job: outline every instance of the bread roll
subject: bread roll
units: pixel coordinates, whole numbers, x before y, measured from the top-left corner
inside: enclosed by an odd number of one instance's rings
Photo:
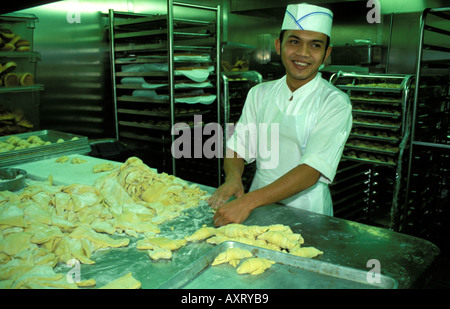
[[[18,75],[14,73],[7,73],[7,74],[3,76],[3,82],[6,87],[16,87],[20,85],[20,81]]]
[[[15,62],[11,61],[6,63],[2,66],[2,72],[3,74],[11,72],[16,69],[17,65]]]
[[[14,51],[15,49],[15,45],[10,43],[6,43],[6,44],[1,47],[0,46],[0,51],[6,51],[6,52],[10,51]]]
[[[27,52],[31,50],[29,46],[20,46],[15,49],[17,52]]]
[[[20,75],[19,76],[20,85],[22,86],[30,86],[34,85],[34,76],[30,73],[24,73]]]
[[[2,28],[4,29],[0,29],[0,36],[1,36],[5,39],[9,40],[14,38],[14,33],[9,29],[8,29]]]
[[[30,42],[29,41],[24,39],[20,39],[20,41],[19,39],[15,45],[17,49],[17,47],[26,46],[30,46]]]
[[[21,36],[19,35],[15,35],[9,42],[10,44],[14,44],[15,45],[21,38]]]

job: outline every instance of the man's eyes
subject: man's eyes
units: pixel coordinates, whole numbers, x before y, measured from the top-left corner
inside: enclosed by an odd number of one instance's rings
[[[311,47],[316,49],[320,49],[322,48],[322,44],[320,43],[311,43],[310,45]],[[301,43],[300,42],[299,40],[291,39],[293,40],[289,40],[289,43],[293,45],[297,45]]]

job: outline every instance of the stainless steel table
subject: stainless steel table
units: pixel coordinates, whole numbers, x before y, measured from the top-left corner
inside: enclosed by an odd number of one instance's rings
[[[289,225],[293,231],[302,235],[305,240],[304,246],[313,246],[321,249],[325,253],[319,259],[335,264],[369,271],[374,268],[375,263],[367,266],[369,261],[374,259],[378,261],[381,273],[398,280],[398,289],[421,287],[425,278],[429,273],[440,252],[437,246],[428,241],[408,235],[343,219],[317,214],[302,210],[280,205],[268,205],[254,210],[244,224],[268,225],[277,223]]]
[[[304,246],[313,246],[325,252],[318,259],[338,265],[350,267],[366,271],[372,270],[373,266],[366,264],[371,260],[377,260],[381,274],[394,278],[398,283],[398,288],[409,288],[420,287],[439,254],[439,248],[428,241],[411,236],[338,218],[313,213],[281,205],[269,205],[254,210],[244,224],[249,225],[263,225],[280,224],[289,225],[293,231],[302,235],[305,240]],[[96,261],[96,265],[81,265],[82,279],[96,278],[99,287],[131,271],[142,283],[142,288],[157,288],[191,263],[211,250],[211,245],[205,243],[191,244],[182,248],[175,252],[172,261],[162,261],[154,263],[149,259],[146,250],[135,249],[136,239],[131,239],[129,247],[104,250],[93,254],[92,258]],[[167,222],[161,226],[161,236],[168,236],[174,238],[182,238],[192,233],[203,225],[213,226],[212,213],[210,207],[206,205],[191,209],[174,220]],[[19,166],[28,171],[29,176],[35,179],[46,179],[49,174],[54,174],[54,183],[59,184],[68,184],[74,181],[75,173],[55,173],[55,169],[47,162],[35,162]],[[80,183],[93,184],[89,165],[86,172],[78,172],[77,179]],[[72,269],[61,264],[57,269],[64,273]],[[200,185],[200,187],[210,193],[214,192],[214,188]],[[90,165],[98,163],[96,159],[87,157]]]

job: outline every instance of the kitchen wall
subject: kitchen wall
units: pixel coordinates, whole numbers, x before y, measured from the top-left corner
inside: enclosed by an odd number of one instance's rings
[[[41,53],[42,58],[38,65],[37,82],[44,84],[45,88],[41,95],[41,128],[53,129],[86,135],[92,138],[114,137],[113,108],[109,56],[109,48],[107,39],[105,14],[109,9],[154,14],[165,14],[167,7],[166,0],[65,0],[24,10],[20,13],[32,13],[39,18],[35,31],[35,49]],[[332,35],[332,45],[353,44],[355,39],[364,39],[387,47],[389,43],[391,20],[393,26],[389,65],[389,73],[414,74],[420,12],[428,6],[433,7],[445,6],[445,0],[421,1],[406,1],[380,0],[381,23],[368,23],[366,14],[372,9],[367,7],[368,1],[316,1],[310,0],[309,3],[325,4],[331,7],[334,13],[334,23]],[[274,78],[284,73],[273,47],[282,22],[285,6],[296,1],[282,0],[278,1],[256,0],[186,0],[185,2],[212,6],[220,4],[224,13],[222,22],[223,28],[223,40],[240,44],[244,53],[252,52],[251,68],[263,72],[265,77]],[[184,17],[203,18],[190,11],[177,11]],[[253,6],[254,10],[239,9],[243,1],[248,8]]]
[[[101,0],[90,1],[86,0],[66,0],[20,11],[21,14],[35,14],[39,20],[36,24],[34,41],[36,50],[41,54],[41,60],[38,64],[36,79],[46,87],[41,94],[41,128],[57,130],[85,135],[92,139],[101,138],[111,138],[115,137],[110,68],[109,49],[107,34],[107,13],[109,9],[152,14],[166,14],[167,4],[165,0],[155,0],[151,1],[139,0],[132,1],[112,0],[105,1]],[[194,15],[192,10],[179,11],[175,8],[174,13],[185,18],[203,18]],[[191,3],[213,6],[215,1],[196,1]]]

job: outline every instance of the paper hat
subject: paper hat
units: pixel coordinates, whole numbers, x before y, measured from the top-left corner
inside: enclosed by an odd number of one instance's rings
[[[306,30],[320,32],[325,34],[331,37],[331,28],[332,24],[333,14],[330,10],[319,6],[311,5],[304,3],[300,4],[292,4],[288,5],[286,11],[282,26],[282,30]]]

